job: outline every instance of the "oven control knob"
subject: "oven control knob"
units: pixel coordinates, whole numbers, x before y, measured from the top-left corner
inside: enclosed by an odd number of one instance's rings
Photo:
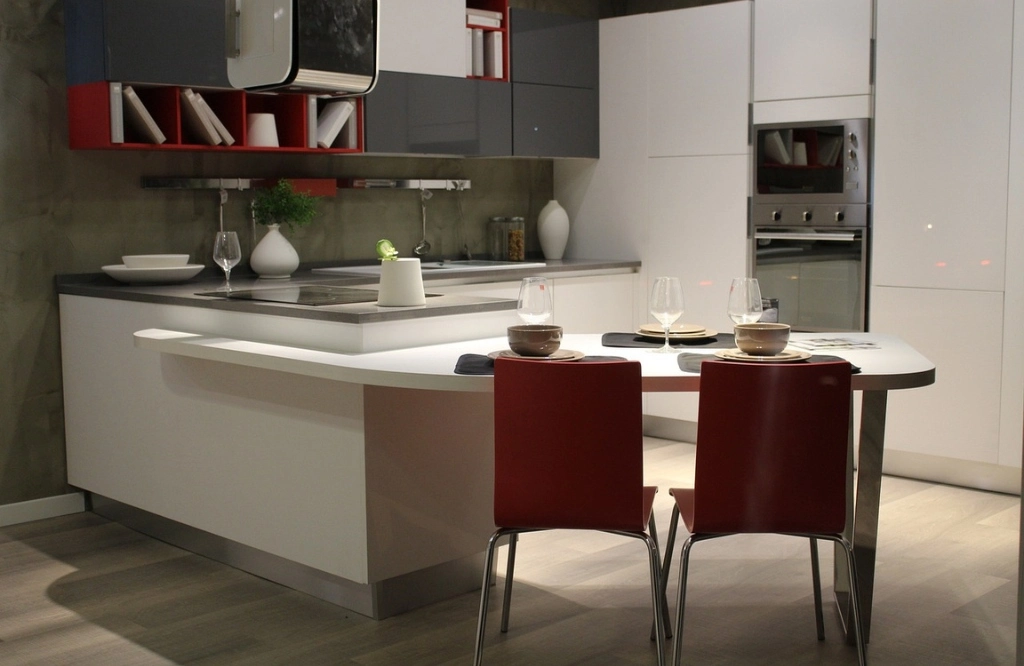
[[[849,157],[851,160],[855,160],[857,155],[856,151],[852,149],[850,150],[849,151]]]
[[[807,210],[809,211],[804,211],[802,214],[802,220],[805,222],[810,222],[812,219],[812,215],[811,211]]]
[[[842,222],[845,218],[845,214],[841,211],[836,211],[835,216],[835,221],[838,222]]]
[[[777,210],[773,210],[771,213],[770,217],[772,221],[780,221],[782,216],[781,211]]]
[[[856,133],[852,132],[849,135],[849,140],[852,145],[856,146],[858,141],[858,139]]]

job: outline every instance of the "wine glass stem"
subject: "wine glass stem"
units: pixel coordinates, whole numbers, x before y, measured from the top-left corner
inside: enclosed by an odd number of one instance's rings
[[[666,352],[670,351],[669,338],[671,327],[671,325],[663,325],[665,333],[665,340],[664,344],[663,349]]]
[[[225,284],[224,286],[225,290],[230,291],[230,276],[231,268],[224,268],[225,276]]]

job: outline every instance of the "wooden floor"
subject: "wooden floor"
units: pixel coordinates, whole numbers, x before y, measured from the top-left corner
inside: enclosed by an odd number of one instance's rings
[[[0,665],[294,664],[377,665],[470,664],[479,596],[469,594],[379,623],[149,538],[89,513],[0,528]],[[868,655],[874,665],[1012,664],[1014,655],[1019,498],[888,477],[884,478],[873,629]],[[486,663],[496,664],[654,664],[645,551],[637,540],[581,533],[543,533],[521,538],[510,632],[501,636],[497,630],[500,595],[492,595]],[[855,651],[842,642],[832,610],[826,616],[826,641],[816,641],[806,541],[782,537],[736,537],[697,544],[693,550],[684,664],[856,664]],[[666,488],[692,479],[693,446],[649,438],[646,443],[647,481]],[[667,533],[669,502],[665,490],[659,495],[658,516],[663,538]],[[823,572],[831,568],[831,549],[823,549]]]

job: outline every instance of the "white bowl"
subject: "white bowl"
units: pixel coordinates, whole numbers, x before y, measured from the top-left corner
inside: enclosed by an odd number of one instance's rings
[[[147,255],[128,255],[122,256],[123,265],[130,269],[182,267],[186,265],[189,260],[189,254],[149,254]]]

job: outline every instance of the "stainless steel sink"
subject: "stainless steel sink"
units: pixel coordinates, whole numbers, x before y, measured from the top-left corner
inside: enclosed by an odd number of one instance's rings
[[[507,270],[543,267],[547,264],[543,262],[508,261],[486,260],[448,260],[433,262],[421,262],[421,269],[432,273],[447,272],[461,272],[495,270]],[[380,261],[374,264],[358,266],[344,266],[312,269],[317,273],[369,275],[378,275],[380,271]]]

